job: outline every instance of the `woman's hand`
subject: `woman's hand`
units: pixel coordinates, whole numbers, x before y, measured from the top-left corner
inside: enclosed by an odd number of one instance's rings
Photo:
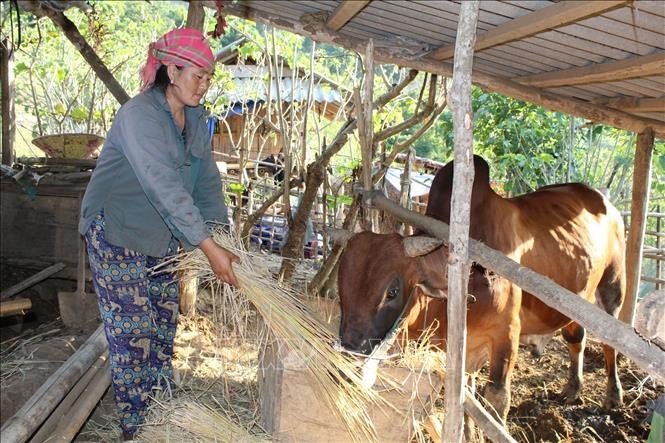
[[[208,237],[199,244],[199,246],[206,256],[216,277],[220,280],[230,284],[239,289],[239,284],[232,267],[232,263],[240,261],[239,257],[226,249],[218,245],[212,238]]]

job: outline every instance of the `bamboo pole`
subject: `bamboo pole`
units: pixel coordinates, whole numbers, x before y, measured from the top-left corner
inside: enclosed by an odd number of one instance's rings
[[[49,416],[60,402],[108,345],[105,337],[103,325],[100,325],[79,349],[56,371],[45,382],[30,398],[16,414],[8,419],[0,430],[0,442],[5,443],[14,443],[25,442]]]
[[[442,442],[462,442],[464,438],[464,409],[465,375],[467,291],[470,267],[468,245],[469,241],[471,192],[474,178],[472,113],[471,102],[471,76],[479,6],[478,0],[464,2],[461,4],[455,48],[453,77],[450,95],[450,104],[453,112],[454,134],[454,174],[452,192],[448,269],[447,338],[447,348],[445,392],[445,405],[446,417],[443,430]]]
[[[637,136],[636,151],[634,163],[632,197],[630,220],[630,227],[626,247],[626,292],[624,302],[619,317],[623,321],[633,326],[638,295],[642,261],[642,250],[644,242],[644,235],[646,228],[647,213],[651,182],[651,163],[654,147],[654,132],[649,128]]]
[[[13,300],[2,302],[0,302],[0,317],[5,317],[18,314],[24,314],[25,311],[31,309],[32,303],[30,299],[22,298],[18,298]]]
[[[55,431],[63,420],[63,418],[70,410],[77,400],[90,384],[97,373],[103,368],[109,373],[108,369],[105,365],[108,358],[108,350],[105,350],[98,358],[74,386],[49,417],[42,425],[34,436],[30,440],[31,443],[39,443],[51,441]]]
[[[484,267],[493,270],[499,275],[508,279],[539,299],[547,305],[574,320],[600,341],[611,346],[630,359],[638,366],[647,372],[665,381],[665,353],[637,334],[632,327],[613,317],[597,306],[588,302],[572,292],[558,285],[548,278],[544,277],[527,267],[523,266],[499,252],[474,239],[469,240],[469,258]],[[373,191],[368,194],[363,195],[364,201],[390,213],[402,220],[447,243],[449,236],[448,224],[403,208],[377,191]]]
[[[84,423],[95,407],[111,382],[110,361],[107,360],[95,373],[94,377],[81,395],[72,406],[68,413],[63,416],[59,426],[54,432],[53,436],[46,441],[52,442],[72,442]]]

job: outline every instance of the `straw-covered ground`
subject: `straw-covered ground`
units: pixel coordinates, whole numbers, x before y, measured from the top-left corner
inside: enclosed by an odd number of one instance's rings
[[[206,289],[199,293],[196,315],[180,317],[174,363],[178,384],[170,391],[157,393],[148,422],[141,435],[141,441],[197,442],[212,441],[229,442],[270,440],[260,425],[260,405],[257,371],[259,352],[264,337],[256,310],[248,308],[240,323],[245,329],[233,332],[229,329],[231,323],[238,325],[237,319],[230,319],[220,303],[219,295],[214,296]],[[608,412],[601,409],[606,383],[601,347],[591,340],[586,351],[583,404],[563,406],[557,396],[565,381],[568,362],[567,351],[561,339],[555,339],[549,344],[543,357],[536,359],[521,349],[514,377],[508,427],[513,437],[522,442],[560,441],[571,442],[644,442],[649,432],[648,415],[649,405],[664,389],[625,358],[620,361],[620,375],[625,393],[625,407]],[[1,343],[0,387],[2,394],[2,422],[10,417],[43,382],[84,340],[80,333],[68,330],[58,321],[52,321]],[[108,392],[79,435],[77,441],[118,442],[119,429],[115,423],[111,396]],[[301,266],[300,274],[311,274],[311,263]],[[334,322],[334,316],[327,303],[324,317]],[[427,434],[420,434],[419,441],[430,441]]]

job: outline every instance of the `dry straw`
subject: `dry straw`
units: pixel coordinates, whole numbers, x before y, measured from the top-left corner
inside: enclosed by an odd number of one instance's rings
[[[309,311],[308,307],[298,299],[298,295],[294,289],[279,284],[270,272],[271,263],[264,258],[262,253],[249,253],[238,238],[219,229],[212,234],[218,244],[240,256],[241,262],[233,266],[240,285],[241,291],[220,290],[221,283],[217,281],[204,254],[198,248],[179,256],[168,264],[169,269],[195,275],[204,283],[210,284],[214,292],[224,292],[223,302],[228,306],[227,318],[246,322],[247,311],[242,300],[246,298],[255,308],[274,335],[304,362],[313,382],[313,387],[319,396],[325,399],[333,412],[344,422],[351,434],[359,441],[377,441],[377,435],[367,409],[370,405],[395,409],[371,389],[364,388],[355,363],[350,357],[333,349],[335,335]]]

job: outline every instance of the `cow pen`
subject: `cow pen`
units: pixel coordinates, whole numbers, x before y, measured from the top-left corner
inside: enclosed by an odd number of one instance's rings
[[[327,226],[356,225],[355,211],[362,207],[362,219],[357,224],[370,229],[379,210],[450,244],[453,251],[450,270],[449,342],[455,344],[447,357],[445,420],[442,426],[432,414],[425,425],[431,442],[463,442],[463,413],[468,414],[493,441],[516,441],[508,432],[464,386],[465,292],[469,262],[474,261],[510,280],[580,324],[601,342],[611,345],[661,384],[665,382],[665,351],[634,328],[640,280],[651,283],[658,289],[665,287],[661,200],[649,201],[655,138],[665,138],[665,97],[653,91],[654,85],[665,85],[665,45],[658,43],[665,15],[647,1],[532,2],[527,11],[512,2],[493,2],[503,15],[498,19],[486,2],[397,2],[336,0],[332,2],[189,1],[187,26],[204,29],[206,8],[271,26],[274,45],[276,28],[356,51],[365,72],[365,87],[353,90],[353,113],[337,139],[326,146],[343,145],[355,130],[362,150],[355,202],[330,208],[326,180],[322,191],[305,204],[315,208],[309,215],[316,228],[314,238],[304,246],[294,241],[298,256],[313,256],[334,264],[342,249],[330,246]],[[538,274],[468,236],[470,189],[473,179],[468,162],[473,153],[473,118],[469,98],[471,83],[487,91],[500,93],[548,108],[637,133],[631,200],[626,212],[628,285],[627,296],[619,321]],[[454,113],[456,176],[453,201],[455,216],[450,226],[405,208],[415,202],[397,204],[378,190],[371,174],[376,145],[373,113],[377,109],[372,87],[376,66],[382,62],[453,78],[449,101]],[[79,337],[67,346],[81,345],[7,422],[3,416],[2,442],[47,441],[50,437],[72,442],[109,385],[107,351],[100,327],[85,341]],[[24,195],[13,195],[11,204],[3,200],[3,218],[11,213],[13,226],[27,213],[34,224],[55,201],[56,220],[50,232],[57,241],[57,254],[45,258],[41,249],[17,237],[3,244],[12,246],[15,252],[42,256],[20,258],[45,270],[3,291],[1,317],[29,310],[29,299],[4,300],[66,268],[59,276],[72,278],[76,264],[72,215],[90,172],[74,173],[75,190],[30,202]],[[296,371],[286,375],[276,370],[256,393],[240,383],[224,383],[222,390],[225,398],[240,398],[250,411],[240,420],[251,428],[253,434],[238,434],[243,441],[274,438],[264,420],[283,419],[283,428],[294,427],[298,420],[290,409],[311,407],[309,436],[334,437],[350,431],[341,424],[316,422],[318,415],[331,413],[314,389],[297,390],[305,377]],[[284,227],[293,210],[291,202],[305,198],[302,191],[290,192],[304,180],[303,176],[280,185],[266,178],[254,180],[247,193],[232,191],[238,232],[242,221],[259,214],[245,239],[259,249],[281,252],[287,247]],[[74,45],[120,104],[130,97],[63,10],[48,6],[60,2],[24,1],[20,6],[41,18],[51,20]],[[184,275],[181,311],[187,313],[181,333],[189,338],[179,348],[187,364],[193,343],[217,327],[194,315],[194,303],[213,309],[215,322],[227,326],[213,293],[196,300],[200,287],[196,278]],[[13,42],[6,40],[1,44],[2,96],[2,164],[11,166],[14,161]],[[400,441],[412,439],[416,420],[407,426],[382,416],[380,427]],[[207,408],[190,417],[174,415],[192,427],[219,427],[222,420]],[[282,119],[278,138],[286,153],[284,169],[292,170],[292,128],[286,128]],[[257,355],[254,347],[237,359],[268,359],[268,367],[293,362],[292,354]],[[415,395],[427,398],[423,410],[430,410],[435,399],[427,397],[440,389],[438,381],[430,386],[408,385]],[[314,282],[306,261],[293,260],[297,280],[306,284]],[[548,34],[566,26],[579,27],[563,38],[571,53],[554,46],[557,39]],[[165,415],[145,431],[157,442],[166,437],[155,430],[169,421]],[[239,173],[225,182],[240,183],[248,161],[242,149],[238,161]],[[220,341],[211,341],[203,354],[222,356]],[[655,262],[656,277],[640,275],[645,262]],[[284,274],[284,261],[271,264],[270,272]],[[591,31],[608,27],[602,45]],[[264,423],[258,425],[256,396],[261,402]],[[221,377],[217,367],[201,379]],[[312,169],[309,178],[328,173],[324,169]],[[621,23],[614,32],[606,25],[611,19]],[[270,76],[277,75],[277,59],[271,61]],[[286,400],[281,389],[293,396],[304,395],[297,400]],[[262,377],[253,373],[241,375],[245,381]],[[202,441],[216,440],[219,435],[211,431]],[[191,378],[180,382],[197,392]],[[646,229],[649,219],[655,220],[656,231]],[[200,357],[195,370],[211,362]],[[644,246],[647,237],[654,237],[655,246]],[[271,205],[263,205],[260,199],[274,197]],[[242,339],[228,349],[243,349]],[[39,166],[50,159],[33,159]],[[332,266],[322,280],[335,273]],[[402,187],[408,189],[408,171]],[[521,58],[522,51],[537,53]],[[247,371],[238,364],[232,371]],[[227,422],[229,429],[238,421]]]

